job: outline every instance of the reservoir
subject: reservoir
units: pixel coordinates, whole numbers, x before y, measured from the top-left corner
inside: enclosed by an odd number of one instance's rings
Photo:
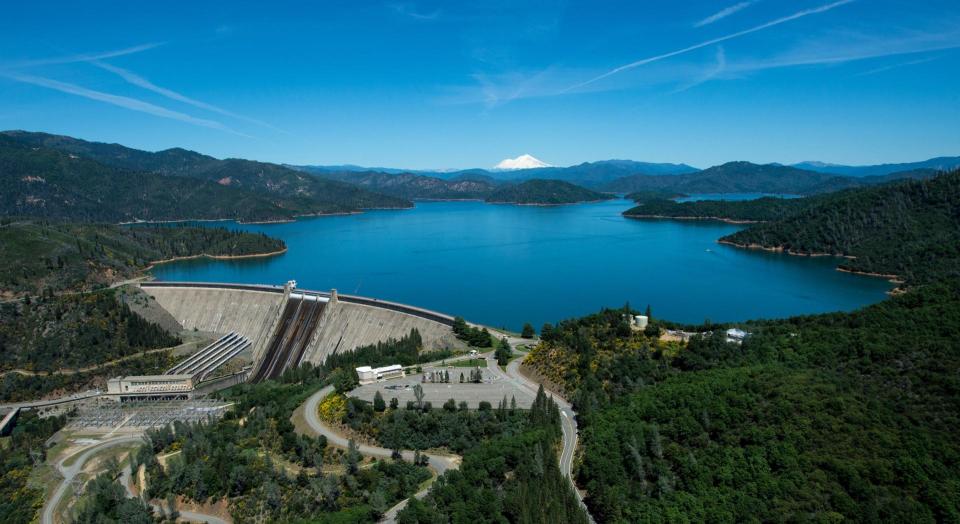
[[[372,211],[361,214],[304,218],[292,223],[254,225],[223,222],[202,225],[261,232],[285,240],[289,251],[277,257],[234,260],[191,260],[159,265],[152,272],[160,280],[280,284],[294,278],[302,288],[362,295],[433,309],[492,326],[519,329],[526,321],[538,326],[628,303],[640,311],[650,304],[654,316],[682,322],[735,321],[854,309],[883,300],[891,285],[883,279],[836,272],[837,259],[801,257],[740,249],[718,244],[716,239],[744,227],[716,222],[624,219],[620,214],[633,204],[621,199],[597,203],[551,207],[493,205],[480,202],[417,202],[415,209]]]

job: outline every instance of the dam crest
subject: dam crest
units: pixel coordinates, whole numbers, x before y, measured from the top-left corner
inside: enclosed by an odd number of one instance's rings
[[[247,379],[254,382],[278,377],[285,371],[306,362],[319,366],[331,355],[405,336],[414,328],[421,334],[424,351],[466,347],[452,332],[453,316],[407,305],[365,297],[338,294],[335,290],[325,292],[296,289],[292,282],[281,286],[189,282],[145,282],[140,284],[141,290],[150,296],[186,330],[194,330],[223,335],[234,332],[250,341],[250,357],[252,364]]]

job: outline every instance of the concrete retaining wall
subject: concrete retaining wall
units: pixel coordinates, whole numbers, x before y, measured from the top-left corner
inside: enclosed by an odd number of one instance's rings
[[[422,317],[399,312],[394,310],[348,302],[341,300],[328,304],[320,320],[315,336],[304,355],[303,362],[322,363],[328,355],[352,350],[358,347],[372,344],[392,338],[398,339],[408,334],[414,327],[419,331],[423,341],[425,351],[447,348],[464,348],[464,344],[455,338],[450,327],[442,323]]]
[[[222,335],[234,331],[242,335],[251,341],[254,358],[258,358],[273,332],[273,328],[280,315],[281,307],[285,300],[285,295],[281,292],[255,290],[255,288],[230,288],[158,285],[143,284],[142,290],[156,299],[157,303],[166,310],[187,330],[198,330]]]

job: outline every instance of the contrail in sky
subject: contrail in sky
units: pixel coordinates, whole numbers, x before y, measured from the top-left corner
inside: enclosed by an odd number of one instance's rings
[[[155,84],[149,80],[131,71],[95,59],[88,61],[93,65],[117,75],[129,83],[161,95],[170,99],[188,104],[198,108],[217,113],[230,117],[260,125],[281,132],[285,132],[266,122],[244,116],[205,102],[188,97],[182,94]]]
[[[133,98],[111,94],[89,89],[81,86],[41,77],[16,73],[6,73],[0,72],[1,75],[20,82],[39,86],[103,102],[136,111],[146,113],[165,118],[181,121],[195,125],[219,130],[238,135],[248,137],[249,136],[232,129],[219,122],[195,117],[179,112],[171,110]]]
[[[694,24],[694,27],[700,27],[714,23],[748,7],[754,3],[753,1],[744,1],[725,8],[714,14],[706,18],[701,20]]]
[[[43,59],[29,60],[0,65],[0,68],[7,68],[12,69],[25,68],[37,66],[83,62],[87,62],[123,56],[137,53],[161,46],[164,43],[148,43],[118,50],[97,53],[73,55]]]
[[[794,20],[814,14],[822,13],[853,2],[854,0],[841,0],[818,7],[797,12],[745,30],[740,31],[667,53],[639,60],[613,69],[593,78],[567,88],[560,92],[565,93],[591,84],[621,72],[654,62],[686,53],[776,26]]]

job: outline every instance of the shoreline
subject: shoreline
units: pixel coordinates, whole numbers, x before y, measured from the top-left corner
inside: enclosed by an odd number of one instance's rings
[[[572,202],[556,203],[534,203],[518,202],[496,201],[488,201],[484,200],[483,202],[487,204],[502,205],[528,206],[533,207],[553,207],[575,205],[593,203],[605,202],[613,199],[599,199],[597,200],[588,200]]]
[[[362,214],[367,211],[388,210],[402,210],[413,209],[414,206],[406,207],[378,207],[364,208],[359,210],[316,213],[295,214],[290,218],[284,218],[246,221],[234,218],[212,218],[202,219],[190,218],[159,220],[142,220],[122,221],[115,224],[120,226],[160,224],[171,224],[193,222],[233,222],[239,224],[255,225],[258,224],[278,224],[296,222],[298,218],[308,218],[332,216],[341,216]]]
[[[757,244],[741,244],[721,239],[717,239],[717,243],[731,246],[743,249],[748,249],[765,251],[777,253],[781,253],[796,256],[802,256],[814,258],[819,257],[828,257],[841,258],[849,260],[856,260],[855,256],[831,253],[807,253],[794,251],[789,249],[785,249],[781,246],[775,247],[768,247]]]
[[[757,244],[740,244],[726,240],[718,239],[716,243],[743,249],[758,250],[794,256],[815,257],[829,257],[840,258],[848,260],[855,260],[856,256],[824,253],[805,253],[797,252],[781,247],[768,247]],[[890,295],[897,295],[908,291],[903,285],[905,282],[900,276],[895,274],[881,273],[857,270],[839,265],[834,269],[837,271],[852,274],[885,279],[895,287],[886,293]]]
[[[212,255],[204,253],[196,255],[176,257],[162,260],[152,261],[141,271],[147,272],[158,265],[187,260],[205,258],[215,260],[226,260],[239,259],[260,258],[271,257],[281,255],[287,252],[288,248],[286,247],[280,250],[271,252],[241,255]]]
[[[696,220],[709,221],[716,221],[735,225],[764,223],[764,221],[742,219],[742,220],[711,216],[704,217],[694,216],[679,216],[657,215],[633,215],[621,214],[626,218],[635,219],[677,220],[687,220],[692,221]]]

